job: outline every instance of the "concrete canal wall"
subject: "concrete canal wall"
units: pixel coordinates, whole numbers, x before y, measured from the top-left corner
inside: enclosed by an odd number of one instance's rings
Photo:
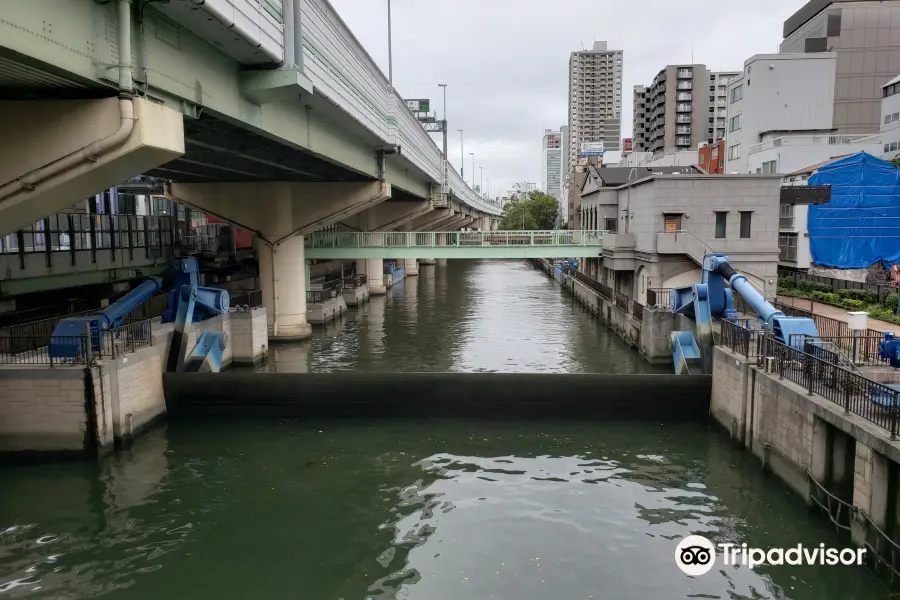
[[[606,299],[595,290],[574,278],[565,276],[561,270],[547,260],[535,260],[534,264],[560,283],[564,290],[571,295],[593,315],[635,349],[650,363],[659,365],[672,363],[672,355],[669,346],[669,338],[676,325],[676,316],[667,311],[657,311],[643,306],[639,319],[629,311],[622,310],[613,300]]]
[[[844,409],[837,404],[773,373],[726,348],[714,347],[714,353],[710,413],[714,420],[727,429],[735,441],[759,457],[763,466],[784,481],[790,488],[811,502],[821,495],[820,488],[826,488],[847,506],[843,514],[853,513],[849,521],[853,541],[859,545],[873,542],[879,528],[896,537],[900,532],[900,443],[891,439],[888,431]]]
[[[4,365],[0,370],[0,454],[89,456],[103,453],[121,444],[126,443],[164,417],[167,407],[163,389],[163,375],[171,341],[172,326],[154,324],[153,344],[114,358],[105,358],[90,366]],[[187,346],[192,347],[204,331],[225,331],[229,341],[223,356],[223,364],[260,361],[267,352],[265,309],[254,309],[245,313],[232,313],[195,324]]]

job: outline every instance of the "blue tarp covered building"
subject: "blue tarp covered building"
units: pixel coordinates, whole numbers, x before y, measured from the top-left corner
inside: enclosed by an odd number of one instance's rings
[[[816,264],[832,268],[847,269],[864,269],[879,261],[888,269],[893,263],[900,263],[900,168],[864,152],[840,159],[821,167],[808,181],[808,185],[831,185],[831,204],[809,206],[808,212],[808,228],[812,261]]]

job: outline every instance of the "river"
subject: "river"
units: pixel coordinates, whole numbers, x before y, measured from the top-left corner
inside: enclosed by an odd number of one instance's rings
[[[845,545],[825,522],[775,479],[763,477],[757,460],[730,445],[725,434],[707,424],[475,421],[448,420],[272,421],[172,423],[145,436],[130,449],[100,462],[6,467],[0,473],[0,598],[220,599],[411,600],[678,599],[682,598],[831,600],[887,598],[887,589],[863,567],[781,566],[750,569],[718,566],[706,575],[691,579],[676,569],[675,544],[688,533],[754,547]],[[484,261],[425,268],[418,281],[410,280],[299,346],[275,348],[268,370],[457,370],[631,373],[649,370],[635,353],[559,292],[558,285],[526,263]]]

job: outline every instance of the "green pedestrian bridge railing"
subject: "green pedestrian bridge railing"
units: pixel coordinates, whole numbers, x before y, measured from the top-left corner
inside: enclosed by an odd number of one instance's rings
[[[360,232],[332,231],[318,232],[307,236],[305,244],[306,259],[420,258],[563,258],[599,256],[602,252],[602,242],[606,231],[601,230],[591,231],[546,230],[542,231],[442,232]]]

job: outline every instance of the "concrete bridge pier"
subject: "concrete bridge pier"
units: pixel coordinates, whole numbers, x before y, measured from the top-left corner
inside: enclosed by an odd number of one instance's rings
[[[436,263],[438,267],[446,267],[448,259],[437,259]]]
[[[357,267],[357,274],[363,274],[367,275],[369,294],[373,296],[385,295],[387,291],[383,272],[384,268],[383,259],[359,259],[356,261]]]
[[[308,289],[307,268],[305,257],[305,235],[355,215],[387,200],[391,194],[390,184],[380,181],[368,182],[317,183],[285,182],[172,184],[167,194],[170,198],[227,221],[255,233],[259,239],[260,284],[268,321],[268,334],[271,341],[288,341],[306,338],[312,333],[307,318],[306,293]],[[371,261],[370,269],[377,265],[377,276],[368,278],[371,294],[384,293],[381,260]]]
[[[417,259],[413,258],[414,259],[404,259],[404,268],[406,277],[418,276],[419,272],[418,263]]]

